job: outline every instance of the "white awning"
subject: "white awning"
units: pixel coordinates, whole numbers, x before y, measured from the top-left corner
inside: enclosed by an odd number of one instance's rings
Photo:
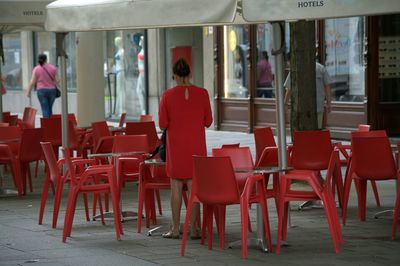
[[[0,0],[0,27],[4,29],[11,29],[8,31],[17,30],[43,30],[46,16],[46,6],[53,1],[37,0]]]
[[[274,21],[327,18],[356,16],[367,15],[375,15],[395,13],[400,13],[400,0],[242,0],[243,10],[243,16],[246,21],[251,22]]]
[[[228,24],[233,22],[236,12],[237,0],[88,0],[84,1],[80,0],[59,0],[52,3],[47,6],[46,30],[51,31],[79,31],[110,30],[140,28],[150,28],[211,25]]]

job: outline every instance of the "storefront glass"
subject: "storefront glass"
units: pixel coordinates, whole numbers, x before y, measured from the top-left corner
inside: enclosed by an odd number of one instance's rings
[[[54,33],[46,32],[34,32],[34,47],[35,45],[34,54],[34,65],[36,65],[38,56],[41,52],[47,55],[47,62],[59,67],[59,62],[57,61],[56,50],[56,36]],[[69,92],[76,92],[77,85],[76,84],[76,52],[75,33],[68,33],[64,39],[65,43],[65,50],[68,57],[66,61],[67,82],[67,88]],[[58,79],[60,76],[58,74]]]
[[[270,55],[273,47],[272,32],[272,24],[258,24],[257,27],[257,63],[256,92],[255,97],[266,98],[275,98],[275,84],[274,79],[275,61],[275,57]]]
[[[145,52],[145,35],[144,31],[134,30],[128,30],[124,31],[119,31],[107,32],[107,37],[106,58],[104,62],[104,73],[106,80],[106,96],[105,100],[106,112],[110,117],[119,117],[121,113],[127,113],[128,116],[135,118],[146,113],[147,107],[146,63]]]
[[[364,56],[365,22],[363,17],[351,17],[353,18],[331,19],[325,20],[325,66],[332,79],[331,90],[332,88],[332,100],[336,101],[359,102],[364,101],[365,91],[365,71]]]
[[[3,37],[4,65],[0,58],[1,70],[1,75],[6,81],[5,85],[8,90],[22,90],[22,78],[21,55],[21,39],[19,33],[14,33],[12,34],[7,34],[3,35]]]
[[[248,38],[250,26],[224,26],[224,96],[226,98],[247,98],[249,94],[248,91],[248,81],[250,77],[248,77],[248,58],[249,36]]]

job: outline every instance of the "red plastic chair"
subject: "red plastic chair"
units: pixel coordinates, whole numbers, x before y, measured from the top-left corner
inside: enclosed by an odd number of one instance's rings
[[[139,122],[149,122],[153,121],[153,119],[152,115],[148,115],[150,114],[146,115],[140,115]]]
[[[228,157],[231,159],[232,165],[235,169],[253,169],[254,165],[250,149],[249,147],[230,147],[228,148],[216,148],[212,149],[212,156],[219,157]],[[225,218],[226,210],[225,206],[220,206],[222,207],[214,208],[215,212],[216,219],[217,225],[217,229],[220,235],[221,247],[222,249],[224,246],[224,240],[223,238],[225,230]],[[241,193],[243,192],[245,184],[249,175],[252,175],[248,173],[235,173],[236,180],[238,185],[239,191]],[[203,220],[202,241],[203,243],[204,239],[206,227],[206,224]],[[252,230],[250,220],[248,223],[250,233]]]
[[[5,166],[9,165],[11,168],[11,172],[13,176],[14,185],[18,190],[18,195],[21,196],[24,194],[23,189],[22,177],[21,175],[19,161],[16,159],[19,153],[21,134],[21,129],[17,126],[10,126],[1,128],[0,133],[0,140],[4,141],[4,144],[0,144],[1,145],[0,152],[0,164]]]
[[[114,137],[114,141],[112,151],[114,153],[139,152],[143,152],[143,154],[132,155],[116,157],[114,158],[114,162],[118,179],[119,191],[125,184],[125,182],[135,182],[139,181],[139,164],[145,160],[149,152],[147,136],[145,135],[119,135]]]
[[[158,137],[155,124],[153,120],[149,122],[128,122],[126,123],[126,127],[125,134],[128,135],[147,135],[148,137],[149,145],[149,149],[150,151],[154,151],[160,144],[160,140]]]
[[[265,200],[265,196],[264,189],[265,185],[263,176],[259,175],[255,175],[248,177],[242,194],[239,192],[238,185],[235,176],[231,160],[229,157],[214,157],[194,156],[193,192],[191,193],[186,214],[184,228],[181,250],[181,255],[184,256],[189,223],[192,212],[193,203],[202,203],[207,206],[205,213],[206,217],[208,232],[208,249],[212,248],[212,223],[213,208],[218,205],[225,205],[240,204],[242,239],[242,258],[247,258],[248,214],[248,204],[251,202],[258,202],[261,206],[264,224],[265,236],[268,240],[268,248],[272,250],[267,206]],[[257,182],[257,193],[253,194],[254,189]]]
[[[347,208],[352,180],[355,181],[358,198],[358,216],[361,221],[365,221],[366,213],[366,184],[367,180],[371,180],[378,181],[382,180],[395,179],[400,177],[398,173],[396,173],[396,164],[391,149],[389,140],[384,130],[375,130],[377,131],[363,132],[351,132],[351,144],[352,154],[346,174],[342,215],[343,224],[345,224],[347,216]]]
[[[110,132],[107,124],[106,121],[99,121],[101,122],[96,122],[92,123],[92,128],[93,148],[94,146],[93,152],[96,153],[108,153],[112,151],[114,137],[112,136]]]
[[[31,128],[35,128],[35,121],[36,117],[37,109],[30,107],[25,107],[23,114],[22,120],[18,121],[18,125],[22,128],[20,129]]]
[[[68,117],[68,121],[71,121],[73,124],[75,128],[77,126],[77,122],[76,115],[73,113],[69,113],[67,117]],[[60,114],[52,114],[50,118],[54,118],[61,119],[62,117],[62,115]]]
[[[57,159],[59,155],[59,152],[58,154],[59,148],[62,144],[62,136],[61,121],[61,117],[55,117],[51,118],[41,118],[41,127],[43,130],[43,141],[52,143],[54,151]]]
[[[57,161],[54,151],[50,142],[40,142],[43,152],[44,156],[46,165],[46,173],[45,180],[42,193],[39,214],[39,224],[42,224],[43,220],[44,211],[48,195],[48,191],[50,186],[51,186],[54,196],[53,212],[52,223],[52,228],[56,228],[64,184],[68,183],[70,182],[70,178],[67,172],[63,172],[63,167],[65,164],[65,160],[61,159]],[[73,165],[77,167],[82,167],[86,164],[92,165],[96,163],[95,160],[91,160],[78,158],[73,158]],[[88,202],[86,193],[83,194],[85,210],[86,214],[86,220],[90,222],[88,207]]]
[[[155,164],[147,164],[143,162],[140,165],[139,191],[138,200],[138,217],[142,217],[143,213],[143,205],[145,208],[145,219],[146,227],[149,228],[150,226],[150,220],[152,218],[153,224],[157,224],[156,214],[155,211],[154,192],[163,189],[170,189],[170,178],[166,175],[165,163]],[[142,225],[142,219],[138,219],[137,228],[138,233],[141,233]]]
[[[64,224],[63,235],[62,241],[66,243],[66,238],[71,235],[73,221],[78,193],[86,193],[90,192],[97,193],[110,193],[111,195],[113,212],[116,214],[120,214],[118,191],[117,184],[115,178],[114,165],[98,165],[90,166],[81,174],[79,179],[76,178],[74,169],[69,150],[63,147],[62,150],[71,180],[71,185],[69,193]],[[120,235],[123,234],[122,226],[119,215],[114,215],[114,223],[116,235],[116,239],[120,241]],[[96,182],[96,178],[99,174],[108,178],[107,183],[102,183]]]
[[[264,128],[254,128],[254,138],[256,150],[256,167],[276,167],[279,165],[278,160],[278,150],[272,130],[269,126]],[[274,198],[277,210],[278,210],[279,181],[279,173],[272,174],[273,178],[273,184],[272,189],[266,189],[267,198]],[[268,187],[270,174],[264,174],[266,184]]]
[[[334,246],[335,252],[339,253],[341,244],[343,243],[343,239],[336,207],[332,190],[342,179],[338,151],[334,150],[332,146],[329,131],[303,131],[294,133],[294,140],[292,154],[292,166],[294,169],[281,176],[280,190],[279,194],[278,229],[276,253],[280,255],[280,243],[282,239],[286,241],[287,233],[288,203],[291,201],[298,201],[321,200],[323,203]],[[310,186],[312,191],[296,190],[291,189],[291,181],[297,180],[306,181]],[[320,170],[328,169],[324,183],[322,180]]]
[[[32,180],[30,168],[30,162],[36,162],[42,159],[42,149],[40,143],[43,139],[43,130],[40,128],[34,129],[36,128],[27,128],[22,131],[21,142],[19,153],[17,158],[18,158],[21,169],[23,184],[24,193],[26,193],[27,181],[28,178],[30,192],[33,192],[32,184]]]
[[[335,144],[338,148],[341,154],[343,155],[344,159],[341,160],[341,164],[346,166],[348,169],[349,162],[351,155],[351,145],[342,144],[342,143]],[[374,180],[370,180],[374,195],[376,202],[377,207],[381,207],[379,195],[376,183]],[[370,130],[370,125],[363,124],[359,124],[357,132],[369,132]]]
[[[18,194],[20,197],[24,195],[23,188],[22,180],[21,176],[20,169],[18,162],[9,145],[5,144],[0,144],[0,165],[8,165],[10,166],[13,178],[14,185],[17,189],[18,190]]]

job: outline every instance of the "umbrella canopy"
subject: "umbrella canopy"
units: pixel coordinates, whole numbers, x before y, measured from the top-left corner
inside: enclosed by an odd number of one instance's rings
[[[11,32],[18,30],[43,30],[46,16],[46,6],[53,1],[35,0],[0,0],[0,26],[3,30],[2,29],[3,33]]]
[[[139,28],[152,28],[186,26],[231,24],[235,17],[237,5],[237,0],[89,0],[85,1],[77,0],[59,0],[47,5],[46,31],[83,31],[106,30],[128,29]]]
[[[311,20],[316,19],[340,17],[360,16],[365,15],[376,15],[394,13],[400,12],[400,0],[312,0],[314,1],[306,0],[242,0],[243,10],[243,16],[246,21],[251,22],[273,21],[292,20],[309,19]]]

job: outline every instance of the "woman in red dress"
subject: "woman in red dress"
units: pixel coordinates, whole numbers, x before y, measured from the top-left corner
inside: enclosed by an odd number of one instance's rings
[[[180,59],[173,65],[173,78],[176,82],[177,86],[165,91],[160,102],[159,117],[159,125],[161,129],[167,129],[166,147],[166,166],[167,174],[171,179],[171,193],[172,229],[162,236],[168,238],[179,238],[180,212],[182,200],[182,186],[186,184],[190,194],[193,168],[193,155],[207,155],[206,144],[205,127],[209,127],[212,123],[212,116],[210,102],[208,93],[206,89],[194,86],[189,82],[190,76],[190,68],[184,59]],[[198,228],[195,228],[196,215],[192,215],[191,224],[191,237],[199,237]],[[193,210],[193,214],[197,214],[199,206],[196,206]]]

